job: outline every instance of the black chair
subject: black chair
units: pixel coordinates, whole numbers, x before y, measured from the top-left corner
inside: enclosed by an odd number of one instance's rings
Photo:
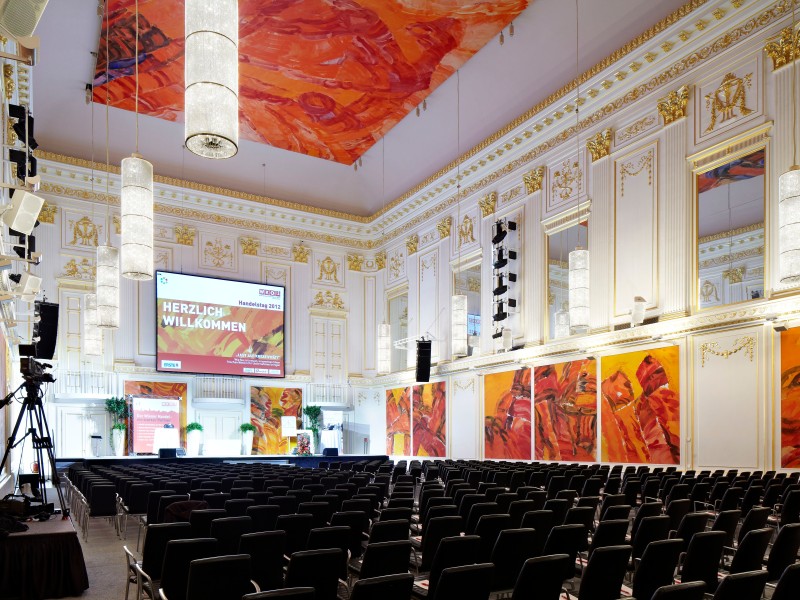
[[[770,509],[766,507],[755,507],[746,513],[739,529],[737,536],[737,545],[741,543],[746,534],[753,530],[765,528],[767,526],[770,515]]]
[[[512,589],[526,560],[540,555],[541,547],[537,549],[535,545],[537,540],[535,531],[531,529],[521,529],[506,529],[500,532],[491,554],[490,562],[495,565],[494,578],[491,589],[496,592]]]
[[[431,519],[424,535],[422,536],[420,544],[421,554],[418,554],[417,571],[421,573],[429,571],[440,542],[443,538],[458,536],[462,530],[462,526],[463,522],[460,516],[449,516],[445,517],[438,517]]]
[[[490,562],[493,549],[501,531],[507,529],[511,529],[511,517],[506,514],[491,514],[480,517],[474,533],[481,538],[481,542],[477,562],[483,563]]]
[[[412,591],[412,596],[418,598],[433,598],[442,572],[445,568],[475,564],[480,545],[480,538],[476,536],[455,536],[441,539],[435,554],[429,575],[416,578]]]
[[[677,530],[684,517],[690,512],[692,505],[691,501],[686,498],[681,498],[666,504],[665,514],[670,518],[670,530]]]
[[[366,579],[408,572],[408,562],[412,544],[408,541],[374,542],[367,546],[362,560],[351,561],[348,568],[351,573],[355,574],[361,579]]]
[[[545,503],[544,510],[551,510],[554,514],[554,521],[556,525],[560,525],[564,524],[565,517],[570,506],[570,502],[565,499],[548,499]]]
[[[729,575],[722,579],[713,597],[714,600],[760,600],[763,591],[769,575],[766,571],[757,570],[755,571],[747,571]]]
[[[692,539],[684,556],[680,576],[681,583],[696,581],[703,581],[707,590],[715,590],[717,585],[717,573],[722,555],[725,536],[724,532],[715,532],[709,531],[696,534]]]
[[[243,498],[233,498],[224,502],[224,508],[230,517],[240,516],[245,516],[248,508],[255,505],[255,501],[253,499]]]
[[[796,562],[785,569],[779,580],[770,600],[795,600],[800,594],[800,562]]]
[[[226,517],[228,513],[223,509],[202,509],[192,511],[189,518],[189,523],[191,526],[193,537],[210,537],[211,523],[213,520]]]
[[[599,548],[595,550],[589,560],[581,578],[578,600],[615,600],[619,597],[621,588],[626,572],[632,548],[627,545],[618,545]]]
[[[537,546],[543,550],[546,541],[551,531],[555,525],[553,512],[548,510],[538,510],[529,512],[524,515],[521,524],[521,528],[535,529],[537,537]]]
[[[211,522],[210,536],[218,540],[221,554],[235,554],[238,550],[241,535],[253,532],[252,518],[245,516],[227,517],[216,519]]]
[[[161,576],[164,553],[168,542],[175,539],[184,539],[193,537],[191,527],[186,523],[153,524],[148,530],[142,553],[142,560],[138,561],[134,554],[125,546],[123,547],[126,557],[127,566],[126,599],[129,597],[130,585],[137,584],[137,598],[141,597],[142,592],[140,587],[147,580],[154,582],[159,580]]]
[[[651,600],[704,600],[705,596],[705,584],[698,581],[664,586],[657,589]]]
[[[266,531],[271,531],[275,530],[275,525],[280,512],[279,507],[272,505],[263,505],[256,504],[247,507],[245,515],[251,518],[253,522],[253,531],[257,532]]]
[[[209,508],[220,509],[224,509],[227,501],[231,499],[230,494],[223,492],[216,492],[218,493],[206,494],[203,499],[208,503]]]
[[[601,547],[616,546],[625,544],[629,522],[623,518],[616,520],[606,520],[599,523],[595,531],[588,549],[587,557],[591,557],[594,550]]]
[[[550,533],[545,544],[543,552],[544,555],[561,554],[567,554],[570,558],[570,568],[566,570],[563,574],[562,580],[567,580],[573,578],[575,574],[574,564],[581,544],[586,538],[587,533],[585,529],[582,525],[561,525],[553,528]]]
[[[772,528],[763,528],[750,531],[745,536],[739,545],[728,569],[730,574],[740,573],[749,571],[760,570],[762,566],[763,560],[773,532]]]
[[[663,540],[669,538],[670,520],[668,516],[660,516],[658,517],[645,517],[641,522],[635,537],[632,541],[633,550],[632,554],[634,561],[642,556],[647,545],[654,541]]]
[[[350,529],[349,538],[349,550],[351,558],[357,558],[361,556],[363,552],[362,542],[366,534],[368,534],[370,522],[366,514],[357,511],[335,512],[330,519],[330,526],[346,526]]]
[[[338,549],[323,549],[319,550],[298,551],[292,554],[287,569],[285,583],[286,587],[313,587],[316,591],[315,600],[337,600],[337,595],[340,567],[342,559],[342,551]]]
[[[723,511],[718,513],[711,527],[710,531],[723,531],[726,535],[724,547],[733,547],[733,545],[736,529],[738,525],[741,513],[738,509],[733,509],[731,510]]]
[[[393,520],[373,523],[369,533],[369,543],[379,542],[404,540],[409,538],[409,523],[405,520]]]
[[[308,550],[312,550],[336,548],[342,550],[342,557],[339,575],[339,579],[346,580],[347,578],[348,547],[350,540],[350,528],[345,526],[329,527],[313,528],[309,533],[306,548]]]
[[[641,558],[638,562],[633,578],[631,595],[635,598],[651,598],[658,588],[672,584],[675,571],[679,561],[682,550],[682,539],[669,539],[651,542],[646,548]]]
[[[288,515],[279,515],[276,520],[275,529],[286,531],[286,553],[289,557],[296,552],[305,550],[309,534],[313,526],[313,516],[306,514],[292,514]]]
[[[240,539],[238,553],[250,555],[251,559],[251,568],[250,579],[254,580],[262,591],[277,589],[283,587],[283,556],[285,552],[286,534],[282,531],[267,531],[243,534]]]
[[[797,560],[798,553],[800,550],[800,524],[794,523],[786,525],[780,529],[770,551],[766,566],[769,576],[769,581],[773,582],[777,581],[786,569]]]
[[[168,543],[165,550],[162,575],[159,590],[161,597],[173,600],[186,598],[190,567],[191,562],[196,559],[211,557],[217,555],[219,547],[216,540],[212,538],[195,538],[193,539],[173,540]]]
[[[410,598],[414,580],[413,576],[409,573],[402,573],[400,574],[393,574],[361,579],[358,580],[352,588],[349,600],[407,600]]]
[[[558,554],[531,558],[525,561],[517,579],[512,593],[511,600],[528,600],[533,597],[539,600],[560,600],[563,581],[563,575],[570,567],[574,568],[574,561],[571,561],[569,556],[565,554]]]
[[[195,600],[238,600],[244,595],[254,590],[258,593],[259,589],[250,579],[251,565],[251,557],[244,554],[219,556],[209,558],[195,559],[190,566],[186,597]]]
[[[514,500],[509,506],[508,513],[512,520],[512,526],[515,528],[521,528],[522,519],[525,513],[531,511],[536,510],[536,503],[532,500]]]
[[[281,515],[289,515],[296,514],[299,502],[297,498],[293,496],[273,496],[268,499],[268,505],[278,506]]]
[[[709,517],[708,513],[703,512],[687,513],[681,521],[677,529],[670,532],[670,537],[684,539],[684,551],[686,550],[694,534],[704,531],[706,527]]]
[[[442,572],[436,590],[430,597],[434,600],[451,600],[456,598],[460,600],[488,600],[494,567],[491,563],[481,563],[445,568]]]

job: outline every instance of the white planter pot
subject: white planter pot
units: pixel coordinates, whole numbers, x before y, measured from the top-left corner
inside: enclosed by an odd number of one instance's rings
[[[111,432],[111,442],[113,454],[117,457],[121,457],[125,455],[125,430],[113,429]]]
[[[242,434],[242,455],[248,456],[252,454],[253,436],[253,431],[248,431],[243,433]]]
[[[200,456],[200,447],[203,439],[203,435],[202,431],[196,430],[191,430],[187,435],[187,456]]]

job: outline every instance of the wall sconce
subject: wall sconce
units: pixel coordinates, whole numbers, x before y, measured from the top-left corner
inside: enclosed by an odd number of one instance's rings
[[[635,327],[641,325],[644,321],[646,300],[640,296],[635,296],[631,310],[631,327]]]

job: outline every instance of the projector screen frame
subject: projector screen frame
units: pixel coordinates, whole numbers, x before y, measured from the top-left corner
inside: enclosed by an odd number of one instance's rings
[[[286,379],[286,347],[287,325],[286,318],[287,312],[286,307],[287,299],[286,286],[267,283],[263,282],[229,278],[210,275],[162,270],[156,270],[154,280],[154,310],[156,322],[155,333],[155,357],[157,373],[177,375],[183,374],[228,377],[234,377],[246,379]],[[158,278],[162,275],[174,275],[184,277],[190,277],[206,279],[223,282],[237,283],[260,286],[266,286],[283,290],[283,307],[282,312],[283,342],[281,346],[281,375],[240,373],[217,373],[202,371],[179,369],[181,370],[161,369],[160,352],[158,346],[158,338],[160,327],[158,320]]]

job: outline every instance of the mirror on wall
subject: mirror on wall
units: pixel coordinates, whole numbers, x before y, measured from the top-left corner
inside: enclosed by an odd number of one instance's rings
[[[588,219],[552,233],[547,236],[547,274],[548,278],[547,293],[548,339],[558,339],[577,333],[584,333],[570,327],[569,320],[569,253],[579,246],[584,248],[588,247]]]
[[[696,194],[697,306],[702,309],[764,298],[765,208],[765,148],[761,148],[696,174]]]
[[[467,315],[468,357],[478,353],[480,348],[481,322],[481,260],[479,256],[477,259],[454,269],[454,293],[467,295]]]
[[[391,352],[391,372],[396,372],[404,370],[408,367],[408,351],[405,347],[397,348],[393,342],[408,338],[408,292],[404,291],[403,293],[392,296],[388,302],[388,312],[392,343]]]

